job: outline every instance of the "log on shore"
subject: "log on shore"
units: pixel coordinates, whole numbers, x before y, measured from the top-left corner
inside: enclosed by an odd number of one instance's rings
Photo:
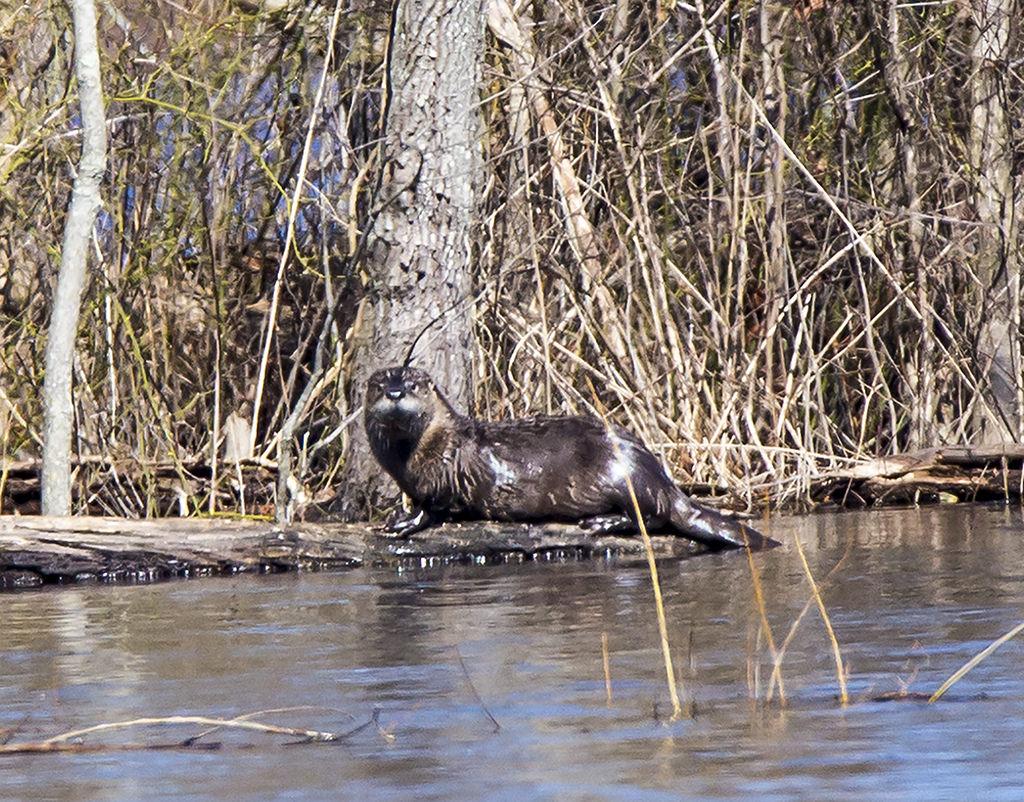
[[[1006,445],[975,447],[952,446],[932,448],[867,461],[848,469],[827,475],[811,481],[812,500],[850,506],[902,503],[1013,500],[1024,498],[1024,445]]]
[[[418,533],[405,540],[393,538],[366,524],[302,523],[281,526],[268,522],[231,520],[170,518],[143,520],[92,517],[58,518],[38,516],[0,516],[0,588],[36,587],[45,584],[85,582],[143,583],[170,578],[257,572],[335,569],[364,566],[414,567],[463,562],[520,562],[536,560],[623,556],[641,559],[644,549],[639,537],[595,536],[575,526],[560,524],[505,524],[486,522],[448,524]],[[703,551],[698,545],[674,536],[658,535],[651,537],[657,557],[682,557]]]
[[[146,511],[157,516],[187,514],[190,499],[203,498],[215,491],[222,509],[237,509],[240,493],[244,495],[249,510],[273,510],[273,496],[277,473],[274,461],[255,458],[221,463],[217,487],[212,488],[213,467],[203,459],[179,462],[151,461],[96,455],[84,455],[71,460],[76,475],[75,490],[79,495],[77,507],[84,501],[89,514],[98,516],[119,515],[131,516]],[[0,463],[0,510],[25,515],[38,515],[41,508],[40,459],[23,459]]]

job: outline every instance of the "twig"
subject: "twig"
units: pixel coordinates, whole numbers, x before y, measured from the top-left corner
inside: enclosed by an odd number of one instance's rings
[[[241,729],[266,733],[299,736],[311,741],[324,742],[335,741],[345,737],[349,733],[341,733],[285,727],[246,720],[224,719],[202,716],[171,716],[167,717],[146,717],[116,722],[105,723],[67,732],[48,738],[41,742],[45,744],[62,743],[89,734],[142,726],[195,724],[216,727]]]
[[[609,641],[607,632],[601,632],[602,658],[606,696],[606,702],[609,707],[612,703],[613,697],[610,670],[609,645]]]
[[[483,711],[493,724],[495,733],[501,730],[501,726],[484,703],[473,682],[459,648],[457,644],[453,648],[468,686],[475,699]]]
[[[230,721],[247,721],[258,716],[271,715],[278,715],[284,713],[317,711],[321,712],[344,713],[346,712],[336,708],[308,705],[298,706],[274,708],[255,711],[235,717]],[[187,739],[187,743],[193,743],[219,730],[221,726],[217,725],[209,728]]]
[[[259,415],[271,345],[276,327],[277,313],[285,267],[287,263],[295,234],[295,224],[306,179],[306,172],[313,143],[316,124],[322,106],[331,60],[331,55],[342,6],[341,0],[337,0],[327,38],[328,45],[315,98],[308,122],[300,165],[289,209],[285,241],[281,253],[264,332],[253,409],[253,417],[250,435],[250,453],[255,453],[258,436]]]
[[[55,753],[85,753],[135,751],[194,750],[215,751],[222,748],[222,744],[216,742],[193,744],[184,741],[150,744],[140,743],[101,744],[57,742],[59,743],[34,742],[0,745],[0,756],[24,754]]]
[[[379,722],[376,709],[369,720],[347,731],[335,732],[286,727],[247,720],[245,716],[232,719],[221,719],[203,716],[147,717],[116,722],[110,722],[70,731],[40,741],[0,744],[0,756],[31,753],[121,751],[178,749],[220,749],[221,743],[198,743],[199,739],[217,729],[230,728],[273,734],[296,736],[302,739],[291,744],[339,742]],[[143,726],[190,725],[205,725],[211,728],[194,736],[172,743],[142,744],[138,743],[118,744],[88,744],[74,741],[86,735]],[[269,710],[264,712],[283,712],[305,708],[281,708],[277,711]]]

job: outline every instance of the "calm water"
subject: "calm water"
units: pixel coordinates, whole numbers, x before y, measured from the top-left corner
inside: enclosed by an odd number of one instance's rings
[[[322,709],[262,716],[262,720],[341,731],[367,720],[375,708],[392,742],[370,727],[344,744],[286,746],[287,737],[220,732],[221,751],[120,752],[0,757],[0,797],[28,800],[238,799],[648,799],[1019,800],[1024,798],[1024,677],[1021,642],[1011,641],[970,674],[940,704],[870,699],[903,688],[928,693],[972,655],[1024,618],[1024,523],[1017,509],[955,507],[780,518],[764,528],[789,545],[756,557],[775,638],[779,644],[810,596],[792,540],[799,538],[823,590],[848,667],[852,706],[839,710],[831,652],[815,609],[806,615],[782,665],[789,708],[758,706],[771,662],[761,641],[746,557],[732,553],[661,565],[675,659],[696,716],[671,725],[647,570],[642,565],[591,563],[463,567],[404,573],[374,572],[204,580],[135,587],[90,587],[0,596],[0,728],[19,727],[16,739],[41,737],[81,726],[148,715],[188,714],[229,717],[267,708],[312,705]],[[181,728],[99,737],[167,741],[193,733]],[[608,633],[613,699],[606,701],[601,654],[601,633]],[[501,726],[495,733],[465,674]]]

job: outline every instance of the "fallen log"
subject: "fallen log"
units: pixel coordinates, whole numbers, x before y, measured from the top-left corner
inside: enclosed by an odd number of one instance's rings
[[[170,461],[150,461],[127,457],[119,458],[103,455],[83,455],[72,459],[76,508],[97,516],[186,515],[197,508],[201,499],[205,501],[211,492],[216,492],[220,509],[238,509],[241,498],[250,511],[272,508],[277,471],[274,461],[254,458],[222,463],[216,488],[212,487],[213,468],[206,460]],[[0,508],[3,512],[32,515],[40,513],[40,459],[22,459],[0,462]]]
[[[464,562],[501,562],[619,556],[642,559],[643,546],[639,538],[607,535],[596,536],[578,527],[564,524],[507,524],[483,522],[448,524],[420,532],[405,540],[396,539],[366,524],[300,523],[282,526],[270,522],[216,518],[171,518],[140,520],[93,517],[0,516],[0,588],[22,588],[58,583],[93,582],[145,583],[169,578],[257,572],[336,569],[364,566],[416,567]],[[684,538],[656,534],[652,540],[657,557],[684,557],[703,550]]]
[[[866,461],[844,470],[824,475],[811,481],[811,498],[815,501],[852,506],[901,503],[1012,500],[1024,499],[1024,445],[1010,444],[984,447],[951,446],[932,448]]]

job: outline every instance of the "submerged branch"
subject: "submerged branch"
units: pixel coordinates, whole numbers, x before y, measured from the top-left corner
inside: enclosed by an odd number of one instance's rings
[[[242,716],[231,719],[225,719],[203,716],[183,716],[147,717],[95,725],[62,733],[40,741],[2,744],[0,748],[0,756],[35,753],[125,751],[181,749],[213,750],[221,748],[221,743],[200,743],[199,738],[217,729],[235,729],[269,734],[299,737],[300,741],[290,743],[318,743],[339,742],[377,724],[378,714],[376,710],[369,720],[347,731],[335,732],[302,728],[287,727],[249,720],[249,716]],[[200,725],[212,728],[197,735],[177,742],[149,744],[141,743],[104,744],[89,744],[79,741],[82,737],[98,733],[152,726],[178,726],[182,725]]]

